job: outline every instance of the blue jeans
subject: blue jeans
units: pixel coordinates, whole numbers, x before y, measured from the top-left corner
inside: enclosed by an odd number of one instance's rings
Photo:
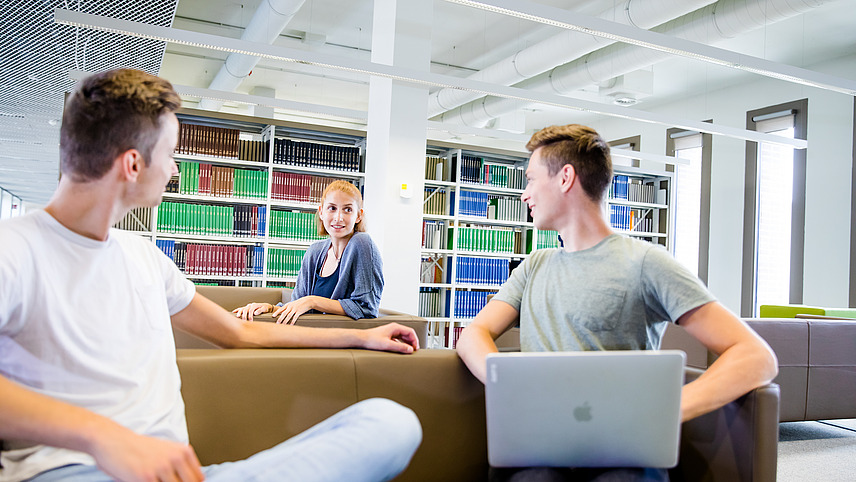
[[[409,409],[387,399],[370,399],[358,403],[338,413],[300,434],[273,447],[243,460],[204,467],[203,471],[207,481],[382,481],[391,479],[406,468],[413,454],[421,442],[422,430],[416,415]],[[113,480],[94,466],[69,465],[44,472],[30,479],[31,482],[99,482]]]

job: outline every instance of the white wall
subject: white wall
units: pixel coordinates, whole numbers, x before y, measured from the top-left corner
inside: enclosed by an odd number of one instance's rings
[[[651,110],[685,119],[703,120],[711,118],[717,124],[745,128],[746,111],[791,101],[808,98],[808,130],[804,291],[804,303],[825,306],[848,306],[850,247],[850,210],[853,140],[853,96],[763,78],[752,83],[721,89],[693,99],[659,107]],[[721,136],[714,136],[712,148],[712,174],[709,279],[709,288],[728,308],[739,313],[741,290],[745,142]],[[665,154],[666,127],[638,122],[607,119],[591,123],[607,140],[640,135],[642,151]],[[856,54],[809,68],[851,79],[856,78]]]

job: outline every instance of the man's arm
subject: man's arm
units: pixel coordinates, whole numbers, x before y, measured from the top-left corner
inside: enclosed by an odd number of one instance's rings
[[[686,421],[719,408],[752,390],[768,383],[777,375],[778,369],[777,360],[769,345],[744,323],[719,303],[714,301],[689,311],[679,318],[678,323],[710,350],[719,354],[719,358],[696,380],[686,385],[683,390],[681,403],[682,420]]]
[[[475,377],[484,383],[486,379],[486,358],[488,354],[499,352],[494,340],[507,330],[519,317],[519,311],[503,301],[491,300],[478,314],[472,323],[463,330],[457,342],[456,348],[459,356],[464,362]]]
[[[405,353],[411,353],[419,348],[417,335],[413,329],[393,323],[366,330],[356,329],[315,328],[267,323],[244,322],[203,296],[195,294],[190,304],[181,311],[172,316],[172,322],[175,327],[223,347],[232,348],[244,347],[343,348],[354,347]]]
[[[145,480],[169,480],[198,481],[203,480],[199,462],[192,448],[183,444],[139,435],[109,419],[79,407],[61,402],[27,389],[5,378],[0,376],[0,438],[21,440],[88,453],[93,456],[99,468],[116,479],[132,481]]]

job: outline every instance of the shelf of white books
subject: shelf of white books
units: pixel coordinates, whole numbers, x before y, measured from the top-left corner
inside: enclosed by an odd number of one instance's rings
[[[459,186],[463,189],[498,194],[512,195],[519,196],[525,191],[520,189],[503,188],[503,187],[494,186],[487,184],[479,183],[461,182]]]
[[[465,256],[486,257],[506,258],[521,259],[528,257],[530,255],[526,254],[503,252],[479,251],[464,251],[458,250],[457,255]]]
[[[266,204],[266,200],[261,198],[226,197],[192,194],[168,193],[164,193],[162,197],[166,200],[191,201],[206,202],[214,202],[228,204],[239,204],[262,205]]]
[[[426,179],[423,184],[427,187],[449,187],[453,188],[456,187],[456,183],[447,181],[432,180]]]
[[[269,204],[273,207],[285,208],[289,209],[307,211],[313,211],[317,210],[319,205],[318,203],[304,202],[289,200],[280,200],[272,199]]]
[[[201,241],[207,244],[243,244],[252,245],[259,244],[264,242],[264,238],[258,237],[226,237],[214,234],[208,235],[201,235],[161,232],[159,231],[155,236],[160,239],[170,239],[189,242]]]
[[[422,217],[423,219],[432,220],[445,220],[449,221],[454,220],[453,216],[446,215],[428,214],[423,214]]]
[[[276,171],[289,172],[304,173],[313,175],[333,178],[356,179],[361,179],[365,178],[365,173],[356,171],[347,171],[319,168],[307,167],[284,164],[272,164],[273,170]]]
[[[662,204],[640,202],[624,200],[625,199],[617,199],[611,198],[606,201],[610,204],[615,205],[621,205],[633,207],[637,208],[654,209],[668,209],[668,205]]]
[[[531,228],[534,227],[534,223],[528,222],[512,221],[508,220],[492,219],[484,217],[468,216],[459,216],[458,219],[460,222],[476,224],[481,224],[502,226],[521,227]]]
[[[222,165],[262,168],[265,168],[270,164],[264,161],[252,161],[230,158],[226,158],[209,156],[175,153],[173,157],[178,161],[189,161]]]

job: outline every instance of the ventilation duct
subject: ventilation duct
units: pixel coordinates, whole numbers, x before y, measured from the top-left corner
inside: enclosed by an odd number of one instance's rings
[[[823,4],[824,0],[721,0],[716,3],[652,29],[656,32],[705,44],[713,44],[735,36],[806,12]],[[669,58],[671,54],[641,47],[616,43],[571,62],[517,84],[519,88],[556,93],[562,95],[571,93],[588,85],[595,84],[632,71],[645,68]],[[524,106],[520,101],[491,97],[487,97],[461,106],[442,115],[439,121],[476,127],[482,127],[493,118]]]
[[[302,6],[305,0],[263,0],[257,9],[240,39],[247,41],[270,44],[276,39]],[[229,92],[234,91],[249,74],[258,62],[261,57],[232,53],[227,58],[224,64],[217,73],[209,86],[209,89]],[[209,99],[202,99],[199,105],[200,109],[217,111],[222,107],[223,102]]]
[[[512,85],[558,66],[613,43],[611,40],[574,31],[567,30],[562,33],[542,41],[469,76],[469,79],[504,85]],[[601,12],[599,18],[644,29],[648,29],[691,12],[714,2],[716,0],[627,0]],[[442,89],[429,96],[428,117],[432,117],[479,98],[479,94],[455,89]]]

